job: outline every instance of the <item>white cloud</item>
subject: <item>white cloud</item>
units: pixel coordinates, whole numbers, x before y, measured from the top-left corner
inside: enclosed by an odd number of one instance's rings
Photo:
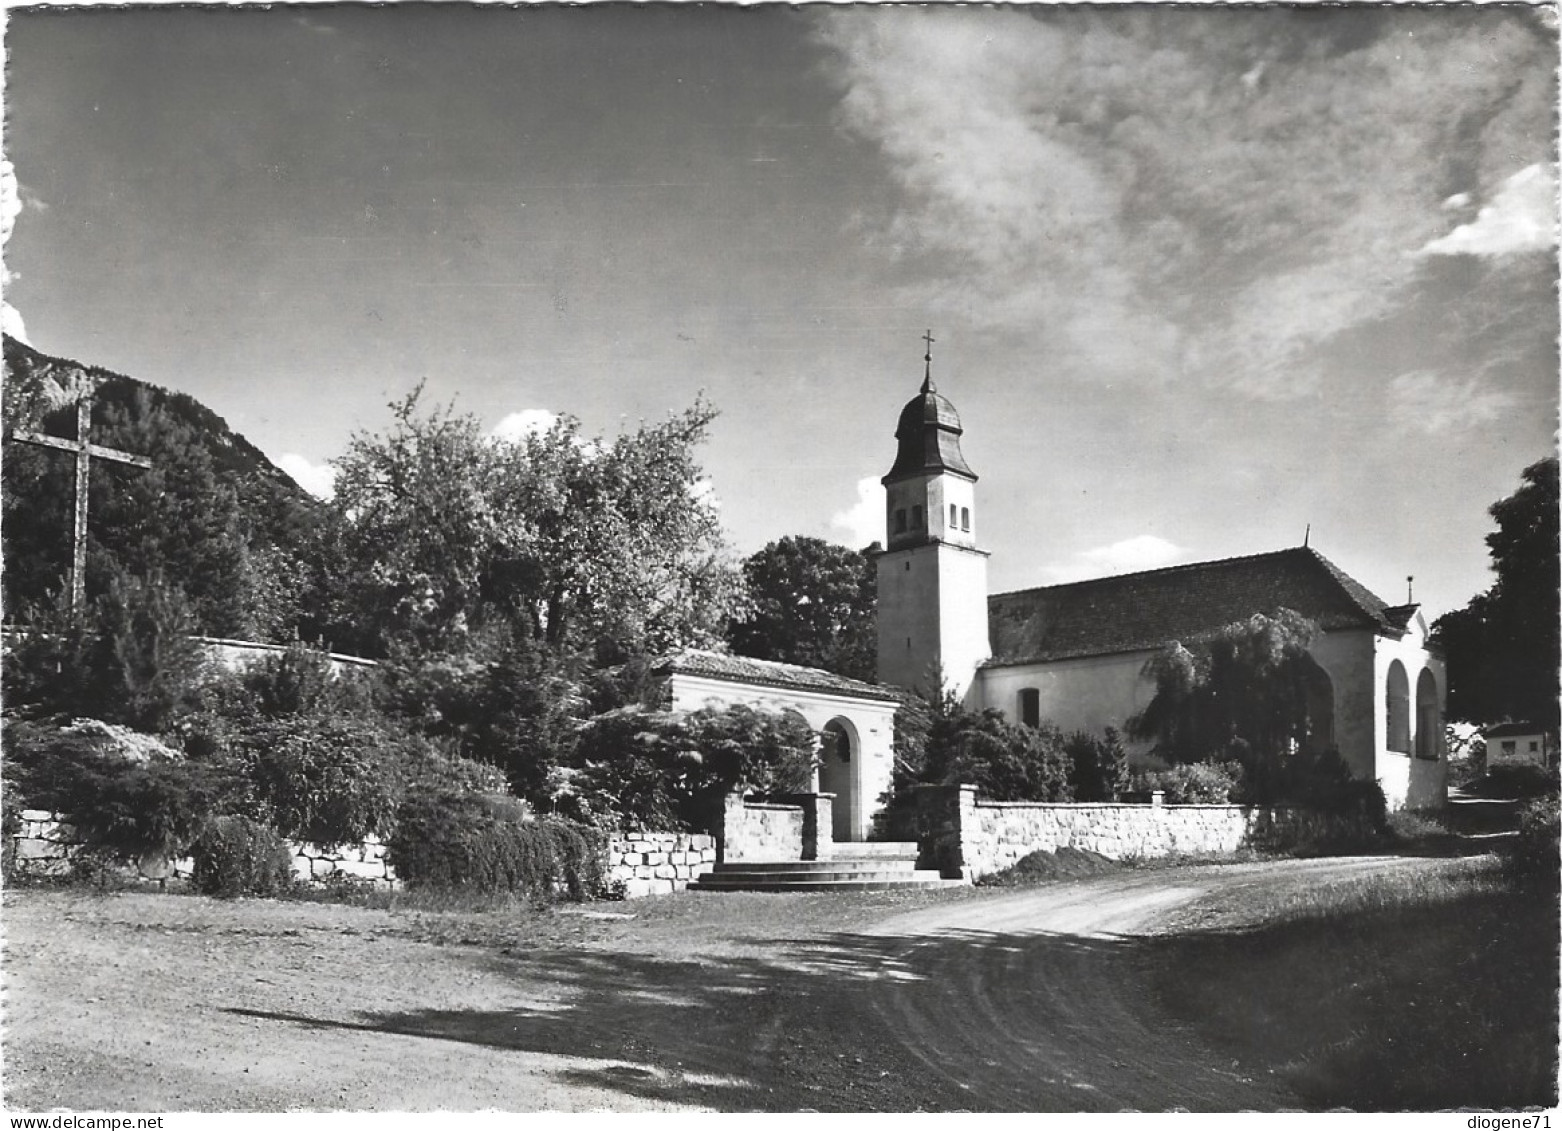
[[[1494,423],[1519,403],[1512,393],[1485,385],[1477,378],[1461,380],[1448,378],[1426,370],[1397,375],[1389,384],[1390,411],[1398,427],[1424,432],[1429,435],[1444,435]]]
[[[1148,570],[1170,565],[1186,557],[1187,551],[1165,539],[1147,533],[1075,554],[1066,564],[1047,567],[1044,571],[1052,584]]]
[[[1426,187],[1479,159],[1541,148],[1514,124],[1548,121],[1552,96],[1544,79],[1511,81],[1545,56],[1521,19],[1493,23],[1476,37],[1460,22],[1416,11],[1340,16],[1333,35],[1297,51],[1309,28],[1279,6],[1229,13],[1132,6],[1116,11],[956,7],[891,8],[845,5],[820,13],[817,26],[844,92],[836,115],[841,130],[876,146],[899,191],[859,218],[860,235],[901,275],[932,280],[905,286],[905,301],[985,330],[1027,335],[1045,344],[1052,373],[1077,380],[1194,380],[1260,397],[1293,397],[1310,391],[1303,371],[1317,346],[1397,310],[1421,267],[1411,253],[1448,228],[1448,214]],[[1461,121],[1462,147],[1451,152],[1447,123]]]
[[[1429,242],[1419,251],[1421,255],[1468,255],[1494,257],[1550,249],[1556,242],[1557,187],[1553,167],[1539,163],[1526,167],[1505,180],[1490,202],[1479,210],[1475,220],[1457,227],[1443,236]]]
[[[304,490],[318,498],[328,500],[334,496],[335,468],[328,464],[317,464],[296,453],[286,453],[278,457],[277,464],[285,472]]]
[[[0,160],[0,246],[8,243],[18,217],[23,209],[23,194],[11,160]],[[21,314],[7,300],[0,308],[0,327],[6,335],[30,344]],[[0,285],[9,286],[18,276],[7,267],[0,267]]]
[[[4,302],[0,307],[0,327],[7,336],[27,344],[31,345],[22,316],[9,302]]]
[[[0,242],[8,242],[23,206],[20,187],[12,162],[8,160],[0,160]]]
[[[849,508],[835,513],[831,518],[831,528],[845,533],[842,541],[856,549],[863,548],[876,541],[882,543],[885,535],[885,493],[878,476],[869,476],[857,480],[857,502]]]
[[[557,414],[545,409],[533,408],[512,413],[504,417],[492,430],[491,435],[498,439],[514,442],[520,441],[531,435],[545,433],[556,425],[561,418]]]

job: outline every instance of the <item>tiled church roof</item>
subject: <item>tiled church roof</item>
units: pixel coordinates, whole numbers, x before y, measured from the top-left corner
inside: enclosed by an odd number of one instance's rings
[[[995,595],[989,598],[989,627],[993,655],[987,666],[1006,666],[1159,648],[1172,640],[1190,641],[1230,623],[1285,607],[1314,621],[1323,629],[1363,628],[1394,637],[1402,636],[1416,606],[1390,606],[1309,547],[1294,549]]]
[[[897,689],[868,683],[814,668],[693,649],[687,649],[660,659],[654,669],[657,674],[678,673],[787,689],[851,696],[889,702],[898,702],[902,695]]]

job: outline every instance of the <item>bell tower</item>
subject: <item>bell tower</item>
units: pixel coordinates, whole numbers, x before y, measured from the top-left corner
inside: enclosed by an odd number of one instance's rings
[[[967,697],[978,665],[990,656],[987,614],[987,553],[976,547],[975,475],[960,451],[961,423],[953,405],[937,392],[931,378],[931,332],[926,335],[925,373],[920,392],[901,411],[895,435],[898,445],[895,462],[882,481],[886,489],[886,549],[877,559],[878,601],[878,679],[883,683],[931,692],[939,678],[962,699]]]

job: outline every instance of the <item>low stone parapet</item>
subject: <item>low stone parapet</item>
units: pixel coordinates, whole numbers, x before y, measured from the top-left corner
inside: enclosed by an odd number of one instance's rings
[[[685,890],[691,881],[714,870],[718,857],[717,837],[705,834],[649,832],[629,832],[609,838],[603,869],[608,883],[629,898]],[[349,882],[393,889],[399,884],[381,839],[371,834],[361,842],[335,846],[326,846],[288,842],[294,875],[302,883],[325,884]],[[11,837],[16,872],[25,875],[66,875],[82,846],[72,827],[52,812],[23,809],[20,828]],[[191,858],[168,860],[160,857],[142,860],[133,871],[147,880],[189,880],[194,872]],[[797,807],[769,806],[767,812],[790,812],[801,827],[801,810]],[[768,818],[760,817],[755,824],[767,828]]]
[[[712,835],[684,833],[632,832],[613,837],[608,844],[606,874],[609,884],[621,888],[626,898],[683,891],[691,881],[713,870],[717,862],[716,838]]]
[[[924,867],[938,868],[945,876],[973,880],[1007,869],[1034,851],[1054,852],[1066,848],[1092,852],[1110,859],[1147,859],[1178,855],[1231,854],[1244,847],[1280,843],[1296,835],[1324,838],[1334,836],[1362,837],[1371,833],[1364,820],[1300,810],[1259,808],[1236,805],[1165,805],[1156,797],[1149,804],[1005,802],[980,800],[973,786],[923,786],[918,793],[917,828]]]

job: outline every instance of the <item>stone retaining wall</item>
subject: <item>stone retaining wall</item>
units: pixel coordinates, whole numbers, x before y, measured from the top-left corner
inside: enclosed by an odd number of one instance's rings
[[[398,882],[393,870],[385,858],[385,847],[377,836],[370,834],[359,844],[327,847],[289,842],[289,847],[294,851],[293,864],[295,874],[300,881],[341,882],[345,879],[373,884],[377,887],[395,888]]]
[[[362,843],[330,847],[289,842],[295,876],[303,882],[333,882],[331,877],[347,878],[393,889],[398,881],[385,858],[385,848],[379,838],[371,834]],[[63,875],[69,871],[70,860],[82,846],[70,826],[53,813],[40,810],[21,811],[22,829],[14,836],[15,864],[20,872],[45,875]],[[193,862],[189,857],[169,861],[160,857],[141,860],[135,868],[140,877],[151,880],[189,879],[193,873]]]
[[[1031,852],[1071,848],[1097,853],[1111,859],[1150,858],[1181,854],[1226,854],[1248,845],[1258,845],[1293,834],[1364,836],[1371,834],[1364,822],[1297,810],[1266,810],[1233,805],[1195,805],[996,802],[977,799],[975,786],[925,786],[920,790],[917,820],[924,867],[937,867],[947,876],[972,880],[1006,869]]]
[[[620,887],[627,898],[684,890],[691,880],[713,869],[718,858],[715,836],[680,833],[633,832],[610,839],[604,870],[610,886]],[[394,889],[398,882],[379,838],[371,834],[362,843],[329,847],[289,842],[295,876],[304,883],[356,882]],[[17,871],[37,875],[63,875],[69,871],[71,858],[81,847],[68,823],[60,821],[54,813],[38,810],[21,811],[22,828],[12,837]],[[193,872],[193,861],[187,858],[170,861],[159,858],[142,861],[136,869],[140,877],[151,880],[188,880]]]
[[[680,833],[631,832],[611,839],[608,847],[607,878],[611,887],[621,885],[626,899],[685,890],[690,881],[714,869],[717,859],[716,838],[709,835]]]

